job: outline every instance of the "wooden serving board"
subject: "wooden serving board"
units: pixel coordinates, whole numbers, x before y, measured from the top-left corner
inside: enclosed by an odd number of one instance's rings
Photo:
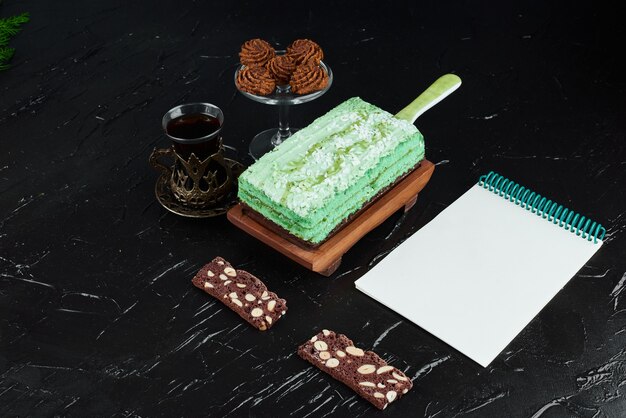
[[[435,167],[429,160],[423,160],[419,166],[399,183],[376,200],[362,213],[316,249],[307,249],[289,241],[258,223],[245,214],[242,205],[238,204],[229,210],[227,217],[233,224],[306,268],[329,277],[340,265],[342,257],[355,243],[401,208],[407,211],[415,204],[418,194],[425,186],[431,177]]]

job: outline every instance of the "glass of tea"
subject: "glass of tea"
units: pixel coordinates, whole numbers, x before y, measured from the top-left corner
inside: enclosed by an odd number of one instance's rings
[[[224,120],[224,115],[220,108],[212,104],[206,103],[191,103],[174,107],[165,114],[162,120],[162,126],[166,134],[171,140],[176,151],[181,157],[188,159],[193,152],[201,161],[220,151],[222,141],[220,133]]]
[[[162,178],[166,181],[172,194],[180,203],[192,207],[209,207],[222,200],[232,189],[234,179],[231,166],[225,158],[220,132],[224,119],[223,113],[219,107],[208,103],[192,103],[178,106],[168,111],[162,119],[162,126],[167,136],[172,142],[172,146],[165,148],[155,148],[150,156],[149,161],[154,168],[162,172]],[[159,160],[166,157],[173,158],[173,164],[167,165]]]

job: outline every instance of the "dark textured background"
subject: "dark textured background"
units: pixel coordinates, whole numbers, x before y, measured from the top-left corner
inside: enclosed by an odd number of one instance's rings
[[[331,416],[526,417],[622,417],[626,415],[626,115],[623,55],[624,23],[616,8],[539,0],[517,6],[483,2],[361,2],[348,6],[316,2],[306,9],[290,3],[272,10],[269,2],[102,1],[68,2],[6,0],[0,8],[1,17],[29,10],[33,20],[11,44],[18,49],[11,70],[0,74],[0,416],[199,416],[308,417]],[[225,142],[244,151],[255,132],[276,125],[276,109],[249,101],[236,93],[232,80],[240,43],[257,36],[283,46],[298,37],[310,37],[322,44],[336,81],[325,97],[293,109],[293,124],[302,126],[348,97],[357,95],[395,113],[442,73],[455,72],[464,80],[460,90],[417,121],[427,140],[427,156],[439,166],[415,208],[405,216],[395,215],[353,247],[334,276],[325,279],[301,268],[230,225],[225,218],[191,221],[168,213],[155,201],[153,190],[157,175],[146,162],[152,147],[167,145],[159,126],[164,111],[186,101],[209,101],[222,107],[226,115]],[[483,368],[354,289],[353,282],[397,244],[425,224],[475,182],[479,174],[496,170],[606,224],[608,234],[605,246],[488,368]],[[371,347],[415,379],[415,390],[382,413],[294,355],[297,345],[324,326],[347,334],[363,347]],[[289,302],[290,312],[269,332],[259,333],[189,283],[200,266],[218,254],[253,272]]]

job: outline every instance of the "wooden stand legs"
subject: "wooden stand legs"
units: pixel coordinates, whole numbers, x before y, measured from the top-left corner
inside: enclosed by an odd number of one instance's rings
[[[342,257],[340,257],[333,262],[333,263],[323,270],[318,272],[320,274],[327,277],[333,274],[337,270],[340,265],[342,261]],[[408,212],[416,203],[418,195],[417,194],[406,203],[404,206],[404,213]]]
[[[408,212],[416,203],[418,196],[418,194],[417,194],[407,202],[406,203],[404,206],[404,213]]]
[[[329,266],[325,269],[325,270],[317,272],[320,274],[327,277],[331,275],[337,270],[340,265],[342,261],[342,257],[340,257],[336,260]]]

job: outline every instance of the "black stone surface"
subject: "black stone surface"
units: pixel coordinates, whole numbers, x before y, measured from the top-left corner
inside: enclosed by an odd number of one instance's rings
[[[348,5],[315,2],[308,7],[289,4],[275,10],[268,2],[114,1],[59,2],[6,0],[0,8],[1,17],[29,10],[33,20],[11,44],[17,49],[11,70],[0,73],[0,416],[140,416],[319,417],[323,416],[530,417],[624,417],[626,413],[626,112],[623,49],[624,23],[615,7],[561,1],[505,2],[360,2]],[[257,36],[282,46],[301,36],[319,41],[335,74],[335,83],[324,97],[292,109],[293,125],[302,126],[354,94],[393,112],[399,110],[442,73],[455,72],[464,80],[460,90],[416,122],[426,137],[428,158],[438,164],[434,177],[408,215],[395,215],[353,247],[334,276],[325,279],[301,268],[230,225],[225,218],[191,221],[168,213],[154,200],[155,173],[146,162],[152,148],[168,144],[159,127],[166,110],[185,101],[210,101],[225,111],[224,141],[244,152],[253,134],[276,125],[276,109],[250,101],[235,92],[232,79],[240,43]],[[354,289],[354,281],[490,170],[498,171],[604,223],[608,231],[606,244],[488,368],[484,368]],[[295,355],[298,344],[324,327],[347,334],[364,348],[373,347],[381,356],[414,378],[414,390],[382,413]],[[269,288],[288,300],[290,311],[270,332],[260,333],[190,284],[195,271],[218,254],[264,279]]]

